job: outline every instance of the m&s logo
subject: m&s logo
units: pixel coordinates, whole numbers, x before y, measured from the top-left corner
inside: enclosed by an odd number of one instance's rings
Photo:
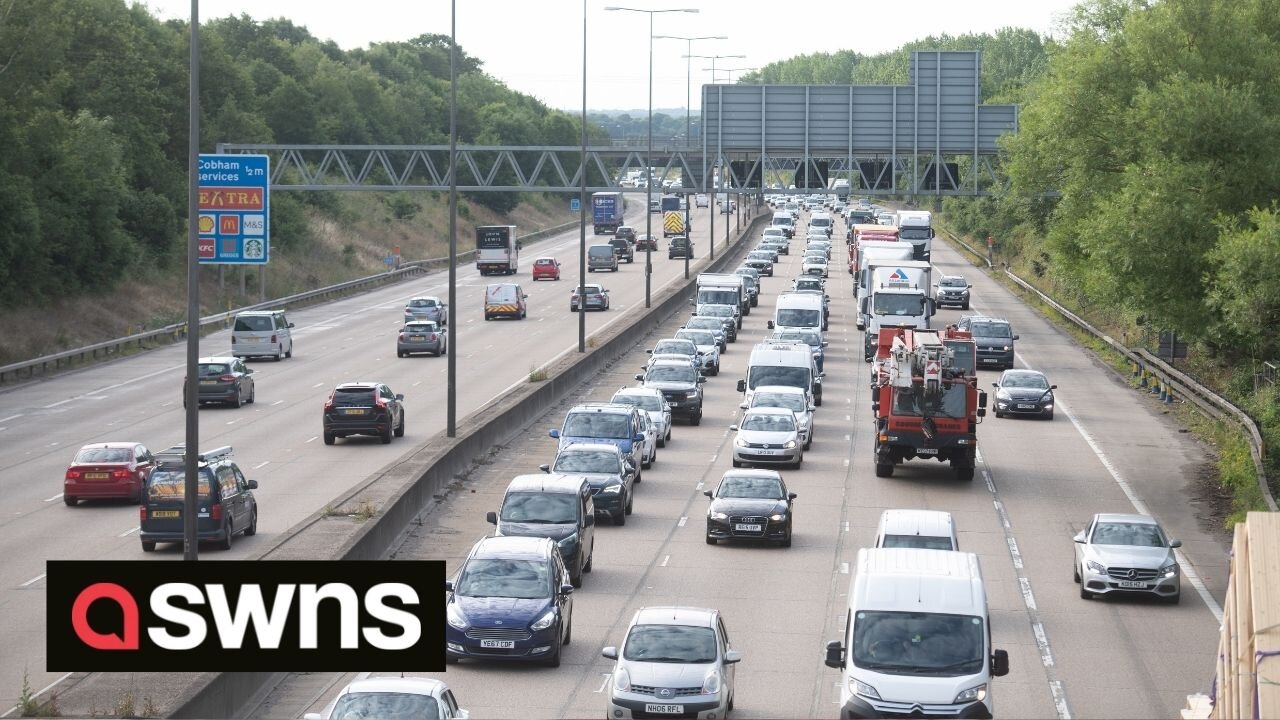
[[[409,662],[421,670],[443,670],[443,598],[444,566],[442,562],[340,562],[264,561],[185,563],[52,561],[48,563],[48,670],[177,671],[269,671],[284,667],[299,671],[331,671]]]

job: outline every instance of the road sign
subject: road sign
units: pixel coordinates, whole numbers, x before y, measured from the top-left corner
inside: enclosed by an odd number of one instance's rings
[[[241,155],[201,154],[199,160],[199,179],[198,256],[201,264],[266,264],[269,260],[269,160],[267,155]]]
[[[572,198],[570,204],[570,209],[575,212],[580,211],[581,207],[579,198]]]
[[[1163,359],[1170,360],[1187,357],[1187,345],[1177,339],[1176,332],[1166,330],[1160,332],[1157,356]]]

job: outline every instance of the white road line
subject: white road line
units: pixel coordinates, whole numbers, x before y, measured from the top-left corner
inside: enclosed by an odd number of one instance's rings
[[[259,469],[268,465],[271,461],[267,460],[253,467],[254,470]]]
[[[314,436],[304,442],[309,443],[315,441],[320,436]]]
[[[0,431],[3,431],[7,429],[6,427],[0,427]]]
[[[324,383],[317,383],[311,387],[314,388],[312,389],[321,387]]]
[[[600,686],[594,693],[599,694],[603,692],[607,686],[611,678],[611,673],[601,673],[602,677],[602,682]]]
[[[848,458],[844,458],[843,463],[844,467],[849,467],[850,465],[850,459]]]
[[[19,414],[12,415],[4,418],[0,418],[0,422],[5,422],[23,417],[23,414],[19,413]]]
[[[840,573],[845,575],[849,574],[849,563],[843,561],[840,565]]]
[[[226,425],[234,425],[237,421],[237,420],[226,421]]]
[[[718,454],[716,454],[711,457],[711,463],[715,463],[716,462],[718,458]]]
[[[62,498],[64,493],[59,493],[55,495],[45,499],[44,502],[52,502]]]
[[[168,401],[170,402],[162,403],[161,407],[167,407],[176,403],[176,401]]]
[[[42,689],[36,692],[32,697],[33,699],[39,697],[70,677],[75,673],[73,672],[68,672],[57,679]],[[16,705],[14,707],[2,714],[0,714],[0,718],[8,717],[20,708],[20,706]]]
[[[667,566],[671,556],[669,555],[665,555],[660,565],[661,567],[665,567]]]
[[[700,481],[696,484],[695,489],[697,490],[702,490],[704,486],[704,481]]]
[[[1015,539],[1011,534],[1007,534],[1006,537],[1009,551],[1016,569],[1024,569],[1023,561]]]
[[[844,520],[842,524],[842,531],[844,532],[848,532],[850,524],[848,520]]]
[[[682,516],[678,522],[678,527],[685,527],[687,522],[688,518],[687,516]]]
[[[38,582],[46,577],[48,573],[41,573],[41,574],[21,584],[20,587],[28,587]]]
[[[140,527],[136,526],[131,529],[125,532],[118,535],[118,537],[126,537],[135,533],[139,531]]]
[[[411,387],[416,387],[422,382],[420,381],[414,381],[416,382],[412,383]]]
[[[846,415],[846,421],[851,421],[851,415]]]
[[[284,402],[283,400],[279,400],[272,403],[272,406],[275,406],[280,404]]]

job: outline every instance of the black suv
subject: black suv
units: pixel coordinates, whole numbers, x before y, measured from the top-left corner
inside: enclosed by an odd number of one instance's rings
[[[633,243],[626,238],[616,236],[608,242],[613,247],[615,254],[620,261],[625,259],[626,262],[633,263],[635,253]]]
[[[221,549],[230,550],[235,533],[252,536],[257,532],[258,507],[252,491],[258,487],[257,481],[246,479],[239,468],[232,460],[232,447],[226,446],[201,453],[198,458],[197,536],[199,540],[216,542]],[[155,461],[142,492],[139,535],[143,552],[153,552],[158,542],[182,543],[185,539],[183,518],[186,480],[183,445],[177,445],[155,454]]]
[[[671,238],[668,244],[668,255],[669,259],[690,257],[692,259],[694,251],[691,240],[685,236],[676,236]]]
[[[332,391],[324,405],[323,416],[323,435],[326,446],[335,444],[336,438],[351,435],[370,435],[380,437],[383,444],[390,444],[392,436],[403,437],[405,429],[403,395],[394,393],[383,383],[348,383],[340,385]]]
[[[636,244],[637,234],[635,229],[629,226],[619,226],[615,232],[615,238],[620,238],[628,240],[632,244]]]
[[[643,386],[660,390],[673,415],[685,417],[691,425],[699,425],[702,417],[703,409],[703,385],[707,379],[690,363],[672,360],[656,360],[651,362],[644,373],[636,375],[635,379],[643,382]]]

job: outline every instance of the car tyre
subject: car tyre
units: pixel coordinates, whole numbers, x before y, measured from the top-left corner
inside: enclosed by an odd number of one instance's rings
[[[697,414],[690,417],[690,424],[694,426],[700,425],[702,417],[702,413],[700,409]]]
[[[973,467],[969,467],[965,468],[955,468],[955,475],[957,480],[965,482],[970,482],[974,479],[975,471]]]
[[[1079,567],[1078,565],[1073,568],[1073,581],[1076,583],[1081,583],[1082,579],[1079,571]]]
[[[406,420],[402,412],[399,424],[396,427],[394,433],[395,437],[403,437],[405,432],[405,424]]]
[[[154,552],[156,548],[156,542],[152,541],[142,541],[141,544],[142,551],[147,553]]]
[[[237,389],[235,401],[232,403],[234,407],[238,409],[242,407],[244,403],[243,395],[241,389]]]
[[[705,538],[706,544],[714,546],[718,544],[718,540],[710,535],[706,535]]]
[[[1054,418],[1054,411],[1052,410],[1044,417],[1048,421],[1052,421]]]
[[[285,353],[285,357],[287,358],[291,358],[292,356],[292,345],[290,345],[289,350]]]
[[[631,515],[633,511],[634,495],[633,493],[629,494],[628,493],[627,502],[624,509],[624,515]]]
[[[583,583],[582,575],[582,571],[580,568],[577,573],[572,573],[570,577],[570,581],[571,585],[575,588],[581,588]]]
[[[561,664],[561,643],[558,639],[554,652],[546,661],[546,665],[552,668],[558,668]]]
[[[247,401],[248,404],[253,404],[256,399],[256,384],[251,386],[250,393],[249,397]]]
[[[336,437],[333,433],[325,432],[323,436],[324,443],[331,446],[336,443]]]
[[[737,468],[743,467],[743,463],[739,461],[736,459],[732,459],[731,461],[732,467]]]
[[[626,516],[625,509],[619,511],[615,514],[611,515],[612,521],[615,526],[626,526]]]
[[[244,534],[247,538],[256,535],[257,530],[258,514],[255,508],[252,513],[249,527],[245,529]]]
[[[381,444],[389,444],[392,442],[393,434],[393,427],[389,424],[385,430],[380,436]]]
[[[651,467],[653,460],[652,458],[647,458],[641,461],[641,469],[648,469]]]
[[[658,438],[657,445],[660,448],[666,447],[667,437],[665,436]]]
[[[1179,604],[1180,598],[1181,593],[1179,592],[1173,595],[1162,599],[1166,604],[1175,605]]]
[[[218,547],[223,550],[227,551],[231,550],[233,544],[234,528],[232,521],[229,518],[226,523],[224,538],[218,542]]]
[[[894,464],[890,463],[877,463],[875,469],[875,475],[878,477],[892,477],[894,470]]]
[[[1094,595],[1085,588],[1083,584],[1082,584],[1079,591],[1081,599],[1088,600],[1093,600]]]

